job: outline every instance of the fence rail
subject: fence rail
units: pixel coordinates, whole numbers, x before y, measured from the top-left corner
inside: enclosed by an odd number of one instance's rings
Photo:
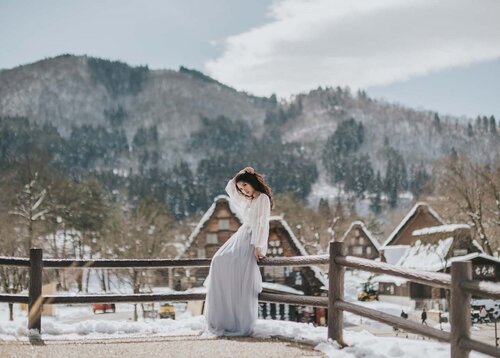
[[[260,293],[258,297],[259,301],[313,306],[327,308],[328,338],[334,340],[341,346],[348,346],[343,337],[343,312],[345,311],[431,338],[451,344],[451,358],[466,358],[472,350],[500,358],[500,350],[493,346],[471,339],[470,334],[471,319],[470,314],[470,304],[471,294],[492,298],[500,298],[500,284],[489,282],[472,280],[472,262],[452,262],[451,274],[428,272],[401,268],[385,263],[344,255],[344,243],[331,241],[329,245],[329,254],[324,255],[266,258],[259,262],[259,266],[306,266],[318,264],[329,264],[328,297],[316,296],[299,296],[286,294]],[[41,311],[44,304],[127,302],[132,303],[143,302],[205,300],[206,295],[202,293],[157,294],[147,293],[124,295],[109,294],[97,295],[41,295],[43,269],[80,268],[153,268],[178,267],[209,267],[212,259],[95,259],[91,260],[55,259],[43,259],[42,249],[30,249],[30,258],[0,257],[0,266],[9,266],[28,267],[30,271],[29,295],[13,294],[0,294],[0,302],[19,303],[27,303],[29,307],[28,322],[28,329],[41,330]],[[344,300],[344,276],[346,267],[378,273],[382,273],[405,278],[411,281],[435,287],[449,289],[451,298],[450,312],[451,332],[444,331],[429,327],[395,316],[364,307]]]

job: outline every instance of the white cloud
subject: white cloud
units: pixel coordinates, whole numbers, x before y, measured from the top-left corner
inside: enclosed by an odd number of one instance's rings
[[[461,66],[500,57],[500,0],[444,0],[438,1],[422,0],[282,0],[274,3],[269,10],[270,22],[264,25],[225,39],[222,56],[205,63],[205,70],[220,81],[241,89],[260,95],[269,95],[273,93],[284,96],[322,86],[349,85],[352,89],[386,84],[454,66]]]

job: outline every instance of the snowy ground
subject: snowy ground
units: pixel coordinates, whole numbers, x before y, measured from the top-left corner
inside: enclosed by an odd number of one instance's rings
[[[132,320],[133,304],[116,304],[116,313],[94,314],[89,305],[54,305],[54,316],[43,316],[42,321],[42,338],[47,341],[52,340],[86,340],[131,337],[197,336],[203,337],[214,336],[205,331],[205,317],[199,315],[193,316],[184,303],[174,303],[177,319],[143,319],[138,307],[139,319],[136,323]],[[255,338],[283,337],[283,338],[313,345],[316,350],[321,351],[331,357],[419,357],[427,355],[429,357],[449,357],[449,345],[429,340],[415,339],[417,335],[410,335],[410,339],[393,337],[392,327],[345,312],[345,340],[351,346],[342,350],[333,342],[327,341],[327,328],[309,324],[275,320],[258,319],[253,336]],[[26,311],[21,310],[19,305],[14,305],[14,322],[8,321],[8,304],[0,304],[0,342],[29,341]],[[347,271],[345,282],[345,300],[357,303],[356,296],[359,284],[368,278],[369,273]],[[374,301],[362,303],[364,306],[398,316],[402,309],[409,313],[414,314],[409,307],[388,303]],[[170,288],[154,288],[155,292],[172,292]],[[485,357],[478,353],[472,353],[470,357]]]
[[[117,304],[117,313],[98,314],[94,315],[91,311],[89,305],[77,305],[71,306],[57,305],[54,317],[42,317],[42,339],[47,340],[74,340],[107,339],[129,337],[146,337],[177,336],[183,335],[209,337],[214,336],[205,331],[205,323],[204,316],[192,316],[189,311],[178,313],[175,320],[167,319],[140,319],[136,322],[131,320],[133,306],[129,304]],[[359,331],[345,330],[345,339],[351,346],[342,350],[334,343],[327,341],[327,327],[317,327],[311,324],[272,320],[258,319],[253,336],[255,338],[281,337],[292,340],[313,345],[315,349],[323,352],[330,357],[419,357],[427,355],[429,357],[449,357],[449,345],[439,342],[390,337],[378,337],[363,329]],[[0,341],[29,341],[26,312],[19,309],[19,305],[15,305],[15,320],[11,322],[7,321],[7,304],[0,304]],[[376,325],[379,323],[363,320],[363,325]],[[385,306],[384,311],[390,311],[397,308],[391,305]],[[471,357],[482,357],[482,355],[475,353]],[[175,309],[182,310],[181,304]],[[353,315],[352,320],[356,320]]]

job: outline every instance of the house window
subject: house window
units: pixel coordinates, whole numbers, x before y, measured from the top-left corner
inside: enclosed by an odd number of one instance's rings
[[[372,248],[369,246],[367,246],[366,249],[366,254],[371,255],[372,253]]]
[[[354,246],[353,249],[353,254],[358,255],[362,255],[363,253],[363,247],[361,246]]]
[[[363,245],[364,243],[364,238],[363,237],[359,237],[358,239],[358,243],[359,245]]]
[[[207,236],[207,244],[217,244],[218,242],[218,237],[216,233],[208,233]]]
[[[198,258],[206,258],[205,253],[205,248],[198,248],[197,253],[198,251]]]
[[[295,285],[299,286],[302,285],[302,276],[301,272],[296,272],[295,279]]]
[[[229,219],[219,219],[219,229],[221,230],[225,230],[229,229]]]

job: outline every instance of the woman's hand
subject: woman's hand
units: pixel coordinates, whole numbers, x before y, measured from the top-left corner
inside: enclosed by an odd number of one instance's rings
[[[245,174],[243,173],[247,172],[251,174],[254,174],[255,171],[254,170],[252,167],[248,166],[241,170],[236,174],[234,178],[239,175],[241,174]]]
[[[258,262],[261,258],[265,258],[264,254],[263,256],[262,253],[262,252],[260,247],[255,247],[255,249],[254,253],[257,260]]]
[[[243,168],[241,172],[247,172],[251,174],[254,174],[255,171],[253,170],[255,169],[249,166],[248,166],[244,168],[244,170]]]

